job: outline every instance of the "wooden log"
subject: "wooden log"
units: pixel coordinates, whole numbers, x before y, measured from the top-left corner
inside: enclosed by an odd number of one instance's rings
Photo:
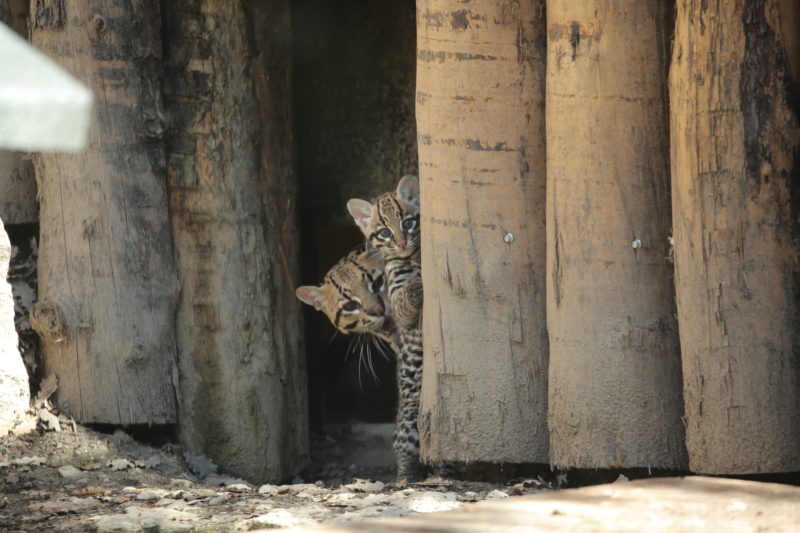
[[[159,80],[161,53],[159,2],[151,0],[131,4],[120,0],[101,3],[77,0],[59,4],[65,9],[34,19],[32,43],[92,89],[97,97],[88,149],[75,155],[44,154],[36,158],[36,171],[41,197],[41,239],[39,261],[39,300],[31,320],[43,339],[42,346],[45,371],[58,377],[57,404],[81,423],[166,424],[177,421],[173,380],[175,357],[174,315],[177,291],[167,207]]]
[[[32,162],[21,153],[0,150],[0,218],[7,224],[38,223],[38,208],[36,194],[36,183]],[[4,23],[10,27],[22,37],[27,37],[27,18],[29,4],[29,0],[0,0],[0,22]]]
[[[666,77],[672,6],[665,0],[627,2],[574,0],[548,3],[547,142],[547,316],[550,340],[549,425],[552,463],[558,466],[590,468],[625,467],[683,468],[687,464],[683,441],[680,359],[669,248],[670,216]]]
[[[800,3],[788,0],[724,1],[687,0],[679,3],[670,80],[672,190],[676,268],[677,307],[681,338],[689,461],[692,471],[719,474],[743,474],[800,470],[800,299],[800,217],[800,129],[797,103]]]
[[[171,214],[182,290],[177,317],[180,378],[180,439],[188,454],[208,457],[224,471],[256,482],[284,480],[296,474],[308,461],[307,397],[300,303],[293,294],[298,284],[298,253],[290,105],[289,34],[288,1],[230,3],[201,0],[164,3],[166,65],[165,106],[169,122],[167,150]]]
[[[544,287],[545,250],[544,231],[545,168],[544,129],[545,22],[543,1],[534,0],[510,3],[495,0],[480,0],[466,4],[448,0],[420,0],[417,4],[418,36],[417,118],[421,185],[422,253],[425,296],[423,327],[425,356],[419,428],[424,461],[546,462],[548,457],[546,420],[547,358]]]

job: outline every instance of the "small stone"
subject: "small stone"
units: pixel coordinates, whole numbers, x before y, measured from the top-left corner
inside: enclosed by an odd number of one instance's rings
[[[259,487],[258,493],[262,495],[276,496],[279,494],[279,490],[277,486],[269,484],[264,484]]]
[[[42,465],[46,463],[46,459],[44,457],[36,456],[26,456],[21,458],[12,460],[11,463],[18,466],[25,465],[30,465],[37,466]]]
[[[155,489],[147,489],[139,492],[136,496],[135,500],[146,501],[156,501],[167,495],[167,491]]]
[[[234,484],[226,485],[226,489],[232,492],[250,492],[253,488],[247,484],[239,483],[232,483]]]
[[[57,416],[56,416],[46,409],[39,409],[38,413],[39,421],[42,427],[45,431],[49,431],[60,432],[61,428],[60,423]]]
[[[486,499],[498,499],[507,498],[510,496],[505,492],[501,491],[497,489],[493,490],[487,494]]]
[[[99,506],[100,504],[99,500],[91,497],[86,498],[72,497],[64,500],[54,500],[41,503],[32,504],[28,507],[30,508],[44,512],[60,514],[71,513],[83,513]]]
[[[155,468],[160,465],[161,461],[159,457],[154,455],[144,460],[139,460],[135,461],[136,466],[143,468],[151,468],[149,469]]]
[[[462,507],[463,503],[458,501],[457,494],[452,492],[420,491],[408,497],[405,503],[407,508],[420,513],[447,511]]]
[[[210,505],[221,505],[228,502],[231,498],[230,495],[222,493],[211,498],[206,502]]]
[[[71,465],[65,465],[58,468],[58,472],[63,478],[67,480],[74,481],[82,478],[86,476],[86,473]]]
[[[134,466],[131,462],[126,459],[122,458],[118,458],[111,461],[106,465],[111,468],[112,471],[117,471],[124,470],[130,468]]]
[[[293,513],[291,509],[278,509],[254,518],[251,521],[261,526],[284,527],[294,527],[312,525],[316,524],[316,521],[310,518],[301,516],[297,513]]]
[[[187,479],[179,478],[174,478],[170,480],[170,486],[182,489],[191,489],[193,485],[192,481]]]
[[[301,484],[296,484],[284,485],[278,486],[278,494],[289,494],[294,495],[308,489],[319,489],[313,484],[299,483]]]
[[[383,491],[385,484],[379,481],[373,482],[368,480],[360,479],[355,479],[354,482],[343,486],[350,489],[355,492],[372,493],[378,493]]]

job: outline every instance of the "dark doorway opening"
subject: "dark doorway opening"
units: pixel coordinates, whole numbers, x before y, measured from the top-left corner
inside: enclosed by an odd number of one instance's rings
[[[303,284],[319,283],[327,270],[363,239],[346,210],[347,199],[355,197],[369,199],[393,188],[404,173],[417,173],[417,155],[415,113],[416,26],[414,2],[347,0],[332,2],[325,0],[293,0],[292,5],[294,117],[300,191],[299,204],[302,244]],[[373,348],[372,358],[375,378],[359,359],[359,350],[352,337],[337,334],[322,314],[305,307],[309,377],[310,421],[313,433],[326,424],[392,422],[396,395],[393,361],[384,358]]]

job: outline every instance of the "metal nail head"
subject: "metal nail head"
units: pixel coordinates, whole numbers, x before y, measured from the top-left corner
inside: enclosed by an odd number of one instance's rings
[[[504,235],[503,239],[506,244],[510,244],[514,242],[515,237],[513,233],[509,232],[508,232]]]
[[[639,239],[634,239],[631,244],[632,248],[635,250],[639,250],[642,246],[642,241]]]

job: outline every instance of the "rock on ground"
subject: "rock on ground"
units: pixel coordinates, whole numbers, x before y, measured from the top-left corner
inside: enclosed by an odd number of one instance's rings
[[[14,314],[14,301],[12,296],[11,287],[6,278],[11,254],[11,246],[3,225],[0,221],[0,285],[0,434],[4,434],[10,430],[23,419],[30,403],[28,376],[21,356],[18,349],[18,337],[15,329]]]

